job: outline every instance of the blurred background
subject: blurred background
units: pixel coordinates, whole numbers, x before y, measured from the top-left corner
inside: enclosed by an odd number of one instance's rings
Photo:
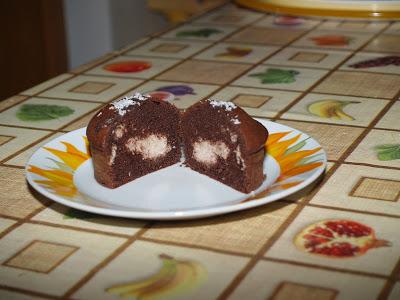
[[[120,48],[145,36],[165,29],[207,9],[223,1],[214,0],[97,0],[0,0],[0,30],[1,34],[0,59],[1,70],[0,101],[26,89],[96,58],[106,53]]]

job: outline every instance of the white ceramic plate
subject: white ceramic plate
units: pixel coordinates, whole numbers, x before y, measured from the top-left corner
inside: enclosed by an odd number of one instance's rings
[[[262,205],[293,194],[311,183],[323,172],[326,166],[326,154],[317,141],[297,130],[283,125],[257,118],[270,132],[266,146],[268,153],[265,158],[264,167],[266,179],[258,189],[250,194],[243,194],[227,186],[178,164],[147,175],[115,189],[107,189],[94,180],[92,161],[89,155],[85,134],[86,127],[68,133],[53,140],[36,151],[30,159],[26,167],[27,180],[36,190],[54,201],[73,208],[89,212],[106,215],[142,219],[166,220],[198,218],[228,213]]]

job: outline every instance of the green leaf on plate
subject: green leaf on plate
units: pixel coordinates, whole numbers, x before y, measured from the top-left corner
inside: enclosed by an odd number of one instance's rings
[[[73,114],[74,110],[66,106],[53,105],[41,104],[23,104],[17,112],[16,115],[20,120],[25,121],[37,121],[57,119],[57,118],[67,116]]]
[[[251,77],[256,77],[260,79],[262,84],[287,83],[292,83],[296,81],[296,75],[300,74],[300,72],[295,70],[278,69],[274,68],[269,68],[264,71],[265,72],[252,74],[248,75]]]
[[[47,159],[48,159],[52,161],[58,166],[59,170],[66,172],[70,174],[71,174],[75,171],[73,169],[66,164],[62,162],[60,162],[52,158],[48,157]],[[51,167],[48,168],[51,169]]]
[[[310,164],[314,162],[320,162],[322,157],[321,158],[322,154],[320,153],[318,153],[311,156],[307,157],[306,157],[300,160],[297,164],[298,166],[308,164]]]
[[[286,155],[296,152],[302,148],[306,145],[306,141],[310,138],[308,138],[304,140],[287,149],[284,154]]]
[[[221,33],[222,31],[212,28],[203,28],[205,29],[193,30],[181,31],[176,33],[176,36],[179,37],[204,37],[206,38],[214,34]]]
[[[377,158],[382,161],[388,161],[393,160],[400,159],[400,144],[384,144],[374,147],[374,149],[377,153]]]

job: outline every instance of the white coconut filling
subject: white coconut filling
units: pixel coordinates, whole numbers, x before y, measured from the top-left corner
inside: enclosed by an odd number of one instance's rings
[[[241,166],[241,168],[239,169],[244,170],[246,167],[244,161],[241,155],[241,153],[240,146],[237,146],[235,150],[234,151],[234,152],[236,156],[236,160],[237,164]]]
[[[203,141],[201,140],[193,143],[193,155],[194,159],[209,166],[217,163],[219,157],[220,157],[226,160],[230,152],[230,150],[225,143],[220,141],[216,142],[211,142],[207,140]]]
[[[120,124],[121,125],[118,125],[114,131],[114,134],[116,138],[121,138],[124,134],[126,130],[124,125]]]
[[[112,165],[114,162],[116,155],[117,146],[116,145],[112,145],[111,150],[111,154],[109,162],[109,165]]]
[[[168,142],[167,137],[163,135],[158,135],[152,134],[145,138],[133,137],[127,140],[126,147],[134,154],[139,154],[144,158],[142,159],[147,159],[151,160],[159,158],[166,155],[172,149]]]
[[[230,138],[233,143],[236,143],[238,139],[238,138],[237,134],[230,133]]]

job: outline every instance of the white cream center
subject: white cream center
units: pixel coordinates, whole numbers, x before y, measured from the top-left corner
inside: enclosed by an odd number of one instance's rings
[[[124,125],[118,125],[115,130],[114,133],[116,138],[121,138],[124,134],[126,130]]]
[[[116,145],[112,145],[111,152],[110,160],[109,161],[109,165],[112,165],[114,162],[116,155],[117,146]]]
[[[127,141],[126,146],[131,152],[135,154],[139,154],[145,159],[156,159],[160,157],[164,156],[171,150],[171,146],[169,146],[166,136],[152,134],[145,138],[141,138],[133,137]]]
[[[194,159],[198,161],[207,165],[213,165],[217,163],[219,157],[220,157],[226,160],[230,152],[230,151],[226,144],[220,141],[216,142],[211,142],[207,140],[203,141],[198,141],[193,144],[193,153]]]
[[[238,145],[234,151],[234,152],[236,155],[236,161],[239,166],[241,166],[241,170],[244,170],[246,167],[243,159],[241,153],[240,146]]]

